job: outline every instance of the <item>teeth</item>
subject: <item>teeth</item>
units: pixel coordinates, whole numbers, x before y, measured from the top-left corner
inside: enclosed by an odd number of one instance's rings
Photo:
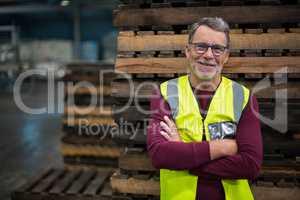
[[[215,65],[207,63],[197,62],[200,64],[208,66],[215,66]]]

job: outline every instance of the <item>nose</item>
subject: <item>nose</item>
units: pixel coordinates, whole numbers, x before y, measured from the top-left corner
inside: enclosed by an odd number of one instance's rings
[[[211,47],[208,47],[207,51],[203,54],[203,57],[209,59],[213,59],[214,57]]]

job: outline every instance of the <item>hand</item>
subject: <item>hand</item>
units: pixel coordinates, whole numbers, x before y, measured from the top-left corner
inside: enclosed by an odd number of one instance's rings
[[[161,135],[162,135],[169,141],[181,141],[181,139],[179,133],[177,132],[177,128],[175,123],[170,119],[166,116],[164,116],[164,121],[162,121],[161,120],[160,125],[163,130],[160,131]]]
[[[237,154],[238,150],[236,140],[232,139],[223,139],[221,140],[213,140],[209,142],[210,154],[210,155],[211,160],[217,159],[226,156],[231,156]]]

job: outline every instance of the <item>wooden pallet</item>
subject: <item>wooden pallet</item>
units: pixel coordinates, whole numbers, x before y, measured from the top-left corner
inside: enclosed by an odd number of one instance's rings
[[[127,99],[132,98],[137,99],[140,101],[149,101],[152,96],[155,89],[159,92],[159,84],[163,82],[164,80],[143,79],[139,80],[140,79],[135,79],[132,81],[133,85],[126,80],[115,80],[112,84],[112,96],[118,99]],[[287,89],[287,99],[300,99],[300,83],[295,81],[287,81],[286,83],[278,84],[270,80],[270,87],[264,88],[261,89],[254,93],[258,99],[274,99],[275,97],[274,95],[276,90]],[[258,86],[258,80],[253,81],[249,80],[236,80],[240,83],[244,85],[250,89],[254,89],[256,91],[255,86]],[[265,80],[268,82],[268,79]]]
[[[151,160],[148,155],[145,151],[139,151],[129,149],[124,153],[120,155],[119,162],[119,169],[130,173],[133,172],[143,172],[141,173],[149,172],[153,172],[157,170],[152,166]],[[266,154],[274,157],[265,158],[263,164],[263,168],[265,171],[272,170],[281,170],[282,174],[286,170],[289,174],[290,171],[295,172],[298,174],[296,178],[300,175],[300,163],[296,161],[296,159],[294,156],[294,160],[283,157],[285,156],[274,152],[274,154]],[[288,149],[289,145],[295,148],[299,145],[299,141],[295,142],[282,142],[281,147],[283,151]],[[273,144],[268,145],[268,151],[271,152],[270,147],[277,144],[271,143]],[[299,155],[299,150],[296,155],[300,156]],[[280,146],[277,147],[280,148]]]
[[[121,172],[117,172],[112,175],[111,180],[111,185],[114,192],[119,193],[143,195],[149,195],[158,196],[160,190],[159,186],[159,182],[151,177],[147,177],[147,179],[139,179],[127,176],[121,176],[123,175],[119,173]]]
[[[155,178],[150,176],[148,179],[141,179],[134,177],[123,175],[119,172],[115,172],[111,178],[111,182],[112,188],[115,193],[130,194],[132,195],[159,196],[160,192],[160,188],[159,181]],[[291,185],[283,181],[282,182],[278,182],[276,186],[267,183],[269,182],[259,181],[261,182],[256,183],[252,185],[252,189],[255,199],[260,200],[265,200],[269,199],[280,200],[288,199],[295,200],[299,198],[300,192],[300,188],[294,185]]]
[[[30,181],[13,192],[11,196],[12,200],[54,200],[52,199],[60,200],[91,200],[96,199],[107,200],[111,199],[112,193],[109,181],[109,178],[112,172],[111,170],[85,171],[73,171],[58,169],[50,169],[41,175]]]
[[[209,7],[177,7],[169,8],[129,9],[119,9],[114,12],[114,25],[118,27],[148,26],[155,25],[159,26],[168,25],[189,25],[203,17],[218,16],[223,18],[230,23],[247,23],[245,24],[254,23],[298,23],[300,20],[299,5],[284,5],[282,6],[243,6]]]
[[[237,73],[235,74],[248,73],[258,74],[265,73],[282,73],[282,68],[287,68],[287,73],[300,73],[300,57],[294,56],[296,57],[281,56],[283,57],[231,57],[225,65],[222,73]],[[122,72],[134,74],[143,73],[147,73],[151,74],[160,73],[160,74],[167,73],[167,74],[174,73],[187,73],[189,64],[186,58],[175,57],[169,58],[158,58],[155,57],[151,58],[120,58],[116,60],[116,70]]]
[[[118,52],[151,51],[179,51],[183,50],[188,42],[188,34],[171,34],[167,35],[163,34],[151,35],[132,35],[128,36],[130,31],[124,32],[119,32],[118,41]],[[283,33],[230,33],[231,43],[230,48],[234,50],[251,50],[270,49],[274,50],[291,49],[299,49],[300,41],[300,33],[293,33],[285,32]],[[244,31],[250,32],[251,28]],[[271,29],[275,32],[276,29]],[[233,32],[236,30],[231,30]]]

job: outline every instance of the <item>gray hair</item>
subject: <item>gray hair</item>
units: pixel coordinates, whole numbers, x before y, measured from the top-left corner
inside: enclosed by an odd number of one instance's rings
[[[191,25],[189,29],[189,33],[188,42],[191,43],[192,43],[193,38],[196,31],[200,26],[204,25],[216,31],[225,33],[226,38],[227,46],[229,49],[230,39],[229,33],[230,29],[228,23],[221,18],[219,17],[204,17],[206,18],[202,18],[197,22]]]

